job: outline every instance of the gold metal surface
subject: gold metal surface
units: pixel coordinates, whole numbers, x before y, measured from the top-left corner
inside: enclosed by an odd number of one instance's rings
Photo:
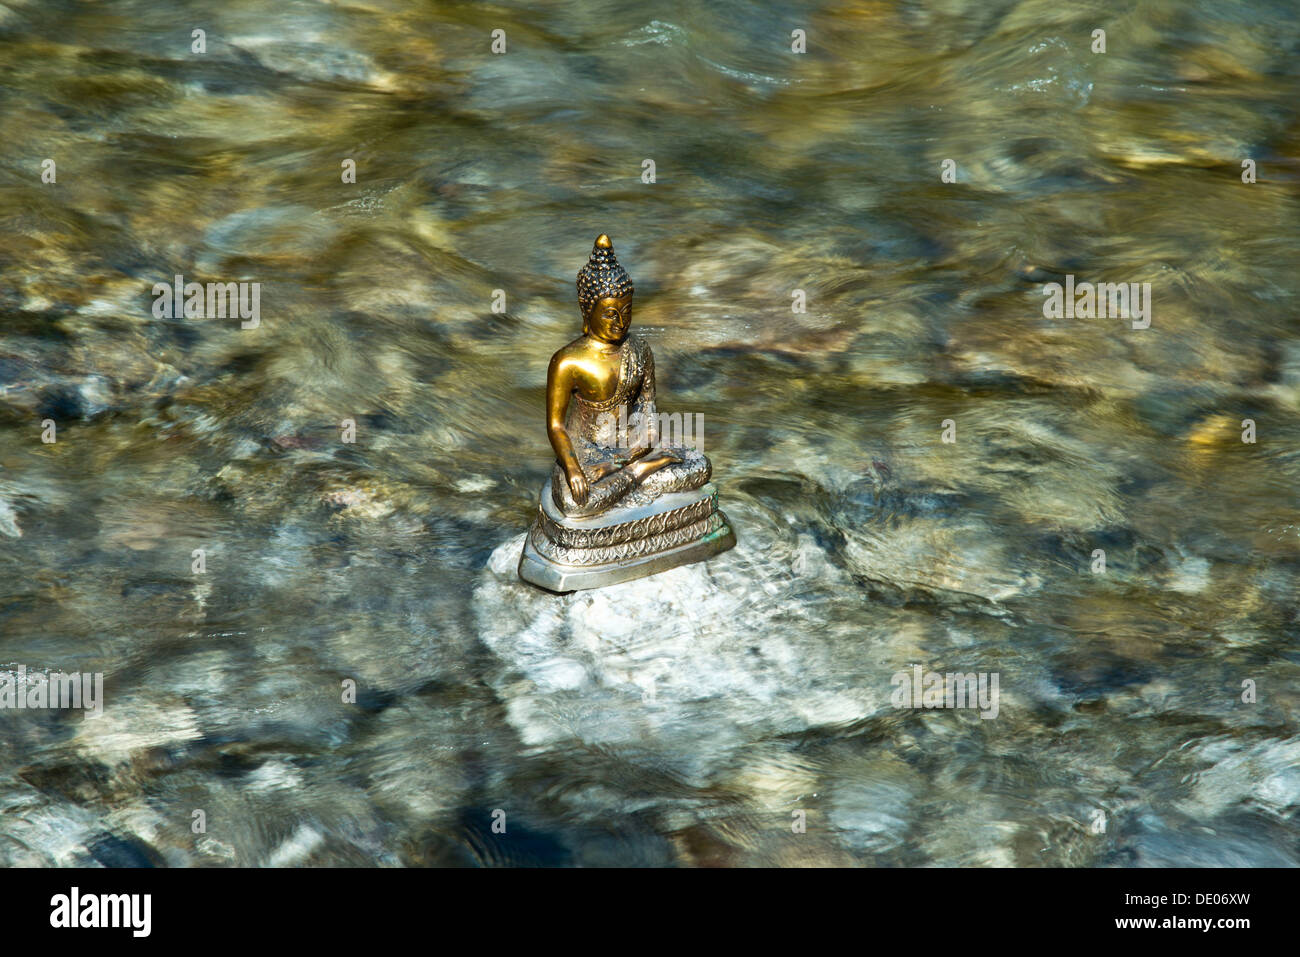
[[[617,524],[620,509],[651,512],[646,528],[654,528],[654,502],[661,497],[700,490],[711,478],[711,463],[698,449],[660,444],[653,353],[644,341],[630,332],[634,289],[630,276],[616,258],[610,237],[602,233],[595,241],[590,258],[578,274],[576,285],[584,333],[557,351],[549,363],[546,392],[547,433],[557,461],[548,488],[552,506],[563,523],[577,531],[597,518]],[[578,587],[594,587],[703,558],[734,545],[734,534],[719,511],[717,520],[699,522],[700,540],[682,542],[683,532],[668,537],[661,529],[639,537],[627,530],[619,546],[601,553],[609,574],[603,577],[601,568],[585,568]],[[564,555],[546,535],[558,525],[541,521],[533,527],[520,567],[521,577],[552,589],[557,581],[576,580],[562,573],[544,574],[543,566],[565,564],[554,557]]]

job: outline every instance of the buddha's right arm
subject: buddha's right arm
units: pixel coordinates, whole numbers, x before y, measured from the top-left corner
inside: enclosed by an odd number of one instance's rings
[[[581,474],[580,466],[564,424],[569,399],[573,386],[568,371],[557,357],[553,358],[548,369],[546,396],[548,438],[559,462],[567,475]]]

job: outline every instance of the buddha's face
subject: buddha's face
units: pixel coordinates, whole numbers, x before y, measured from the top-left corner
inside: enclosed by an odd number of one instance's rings
[[[620,343],[626,338],[630,325],[632,313],[632,295],[616,298],[601,298],[594,303],[586,317],[586,331],[596,339],[615,344]]]

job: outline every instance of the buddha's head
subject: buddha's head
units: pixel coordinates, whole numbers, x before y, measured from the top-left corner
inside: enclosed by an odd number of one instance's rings
[[[618,263],[609,237],[602,233],[595,241],[589,260],[577,275],[577,294],[584,325],[584,333],[606,342],[617,344],[626,338],[630,325],[632,312],[633,284],[626,270]]]

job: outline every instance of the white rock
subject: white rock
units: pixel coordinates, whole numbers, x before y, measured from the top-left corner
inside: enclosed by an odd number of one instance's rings
[[[756,735],[796,732],[820,725],[849,723],[890,706],[888,680],[863,682],[863,634],[826,624],[825,608],[852,587],[848,579],[813,540],[774,520],[741,523],[737,548],[711,559],[622,584],[557,597],[518,580],[516,568],[524,536],[514,537],[493,551],[473,600],[478,633],[503,665],[492,681],[505,700],[508,719],[530,746],[577,740],[594,745],[634,744],[678,765],[678,771],[689,775],[704,768],[680,766],[699,759],[717,769],[720,752],[752,743]]]

